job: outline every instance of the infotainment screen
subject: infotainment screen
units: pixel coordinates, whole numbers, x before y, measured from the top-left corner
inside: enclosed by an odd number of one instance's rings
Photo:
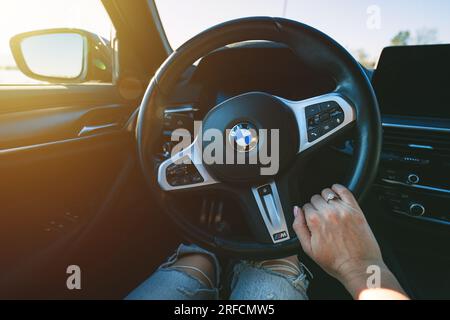
[[[384,49],[373,78],[373,85],[383,114],[417,117],[446,118],[450,119],[450,45],[429,45],[421,46],[391,47]]]

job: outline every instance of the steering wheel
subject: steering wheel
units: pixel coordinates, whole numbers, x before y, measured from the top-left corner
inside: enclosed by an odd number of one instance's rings
[[[253,258],[264,259],[285,257],[299,252],[299,242],[292,229],[294,205],[298,204],[300,191],[297,183],[302,171],[305,158],[350,127],[354,129],[355,139],[351,170],[344,184],[360,199],[368,189],[376,173],[381,149],[381,124],[378,104],[370,82],[361,66],[345,49],[328,36],[305,24],[281,18],[253,17],[227,22],[213,27],[194,37],[170,55],[154,76],[145,94],[138,116],[136,132],[139,161],[149,186],[157,194],[162,206],[189,239],[211,250],[242,258]],[[218,130],[225,137],[221,140],[224,150],[245,158],[245,164],[231,164],[209,163],[202,161],[202,151],[212,142],[196,137],[191,145],[162,163],[155,162],[159,137],[155,132],[162,132],[164,110],[171,92],[178,83],[181,75],[196,61],[211,52],[227,45],[250,40],[262,40],[280,43],[290,48],[299,58],[316,72],[330,76],[335,80],[336,86],[333,92],[299,101],[294,101],[260,92],[252,92],[234,97],[212,108],[203,120],[202,134],[209,129]],[[243,209],[253,240],[238,240],[210,234],[197,225],[189,221],[174,203],[178,193],[203,193],[211,191],[226,193],[236,199]],[[275,143],[279,149],[278,171],[262,173],[267,164],[255,163],[260,150],[273,148]],[[278,132],[278,141],[268,132]],[[262,128],[268,130],[265,135],[259,133]]]

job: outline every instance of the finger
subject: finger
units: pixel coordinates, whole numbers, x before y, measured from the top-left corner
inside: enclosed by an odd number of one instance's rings
[[[306,219],[306,223],[310,231],[312,232],[314,229],[319,223],[319,219],[318,212],[312,205],[313,204],[308,203],[303,206],[303,211]]]
[[[311,199],[311,203],[319,212],[320,214],[322,210],[327,207],[327,203],[322,196],[318,195],[314,195]]]
[[[339,184],[336,184],[332,186],[332,190],[346,203],[351,205],[356,204],[357,204],[357,202],[350,190],[349,190],[345,187]]]
[[[336,196],[337,199],[338,197],[338,195],[334,191],[329,188],[325,188],[321,193],[321,194],[323,198],[327,203],[328,205],[332,205],[333,203],[333,202],[328,200],[330,195],[332,195]]]
[[[306,216],[308,216],[308,215],[316,212],[317,211],[311,203],[308,203],[304,205],[302,209]]]
[[[311,233],[307,225],[306,220],[305,214],[302,209],[296,206],[294,209],[295,220],[293,226],[293,228],[299,240],[303,250],[306,254],[310,255],[311,251]]]

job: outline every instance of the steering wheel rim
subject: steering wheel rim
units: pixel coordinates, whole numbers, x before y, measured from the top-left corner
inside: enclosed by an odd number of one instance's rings
[[[379,110],[374,91],[363,69],[347,51],[332,39],[314,28],[298,22],[280,18],[255,17],[235,20],[215,26],[194,37],[173,53],[168,58],[155,75],[146,91],[139,113],[136,130],[137,145],[139,161],[147,182],[164,206],[165,210],[189,239],[211,249],[243,258],[277,258],[294,254],[299,251],[299,241],[290,228],[289,239],[278,243],[256,242],[242,242],[210,235],[184,218],[172,204],[165,201],[166,195],[159,187],[158,175],[161,170],[161,166],[156,170],[152,156],[159,137],[151,132],[160,132],[162,127],[164,104],[171,91],[177,83],[180,75],[193,63],[207,54],[228,44],[252,40],[264,40],[286,44],[300,59],[319,72],[324,72],[332,76],[337,84],[334,93],[345,102],[338,101],[343,104],[347,103],[354,109],[356,136],[352,168],[345,185],[361,200],[374,178],[377,170],[381,149],[381,123]],[[280,198],[289,192],[289,182],[284,181],[279,188]],[[292,208],[284,208],[284,200],[283,207],[287,225],[292,221]],[[211,189],[222,187],[212,184],[207,187]],[[284,100],[285,105],[289,105],[290,101]],[[289,170],[283,175],[289,175]]]

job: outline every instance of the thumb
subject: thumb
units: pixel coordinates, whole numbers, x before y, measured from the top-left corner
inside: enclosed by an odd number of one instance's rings
[[[311,233],[307,225],[305,216],[304,212],[300,207],[296,206],[294,208],[294,212],[295,220],[293,226],[293,228],[299,240],[303,250],[306,254],[310,255],[311,253]]]

